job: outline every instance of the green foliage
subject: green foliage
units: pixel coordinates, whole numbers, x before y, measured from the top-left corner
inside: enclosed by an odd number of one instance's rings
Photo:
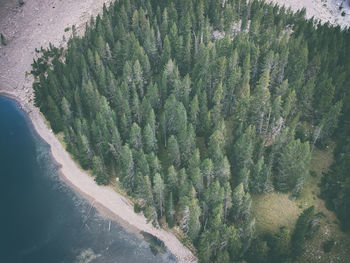
[[[308,142],[304,143],[301,143],[300,140],[293,140],[285,146],[280,154],[279,162],[277,168],[277,173],[275,177],[275,184],[278,191],[284,191],[293,190],[293,195],[297,196],[300,192],[302,188],[305,178],[308,174],[308,167],[310,160],[310,150]]]
[[[326,241],[323,245],[323,249],[325,253],[329,253],[332,249],[335,243],[334,240],[330,240]]]
[[[317,222],[315,218],[313,217],[315,216],[314,211],[314,206],[312,206],[307,209],[305,209],[299,217],[296,223],[296,224],[292,237],[292,248],[293,256],[296,257],[300,255],[303,252],[304,248],[305,241],[309,238],[311,238],[314,231],[315,223]]]
[[[1,32],[0,34],[0,41],[2,45],[6,46],[7,45],[7,41],[5,37]]]
[[[325,174],[324,175],[321,182],[321,197],[326,200],[326,204],[327,208],[335,211],[337,215],[341,222],[343,230],[348,231],[350,230],[350,210],[349,206],[350,196],[350,178],[349,174],[350,164],[350,143],[349,138],[345,139],[345,144],[341,145],[340,144],[336,150],[335,159],[335,163],[331,165],[330,171]]]
[[[158,172],[157,174],[155,174],[153,181],[153,186],[154,198],[155,204],[159,213],[160,217],[162,217],[164,209],[165,197],[165,186],[162,178]]]
[[[296,14],[258,1],[226,0],[150,1],[120,0],[103,9],[103,15],[91,19],[84,36],[79,37],[74,33],[65,50],[49,46],[33,64],[35,103],[48,120],[55,133],[63,131],[67,148],[85,169],[92,169],[96,182],[107,185],[111,177],[119,176],[122,187],[135,198],[146,217],[156,226],[165,219],[170,227],[178,225],[195,244],[201,262],[235,262],[246,258],[250,261],[289,260],[290,234],[285,229],[271,238],[255,237],[255,221],[251,214],[251,194],[262,194],[274,190],[290,192],[294,198],[301,192],[306,175],[311,153],[315,145],[326,145],[336,131],[347,134],[350,95],[347,87],[350,65],[349,32],[305,20],[303,10]],[[328,206],[336,211],[344,227],[348,228],[349,211],[348,148],[344,147],[336,157],[337,163],[323,179],[323,194]],[[297,227],[299,232],[294,234],[292,240],[298,239],[304,228]],[[301,251],[292,241],[294,250]]]

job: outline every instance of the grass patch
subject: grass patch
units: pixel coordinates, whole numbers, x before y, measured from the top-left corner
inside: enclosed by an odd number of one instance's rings
[[[261,195],[253,195],[253,209],[256,220],[257,231],[260,233],[264,233],[268,232],[277,233],[282,226],[286,227],[290,229],[293,229],[296,221],[301,210],[298,208],[296,203],[288,198],[289,195],[280,193],[272,192],[272,193]]]
[[[311,176],[306,179],[304,188],[299,198],[294,201],[288,199],[288,194],[275,193],[271,193],[263,195],[253,196],[253,209],[257,224],[257,230],[258,234],[268,232],[273,233],[277,233],[282,225],[293,230],[298,215],[305,209],[313,205],[315,206],[315,212],[321,215],[319,219],[321,223],[319,231],[315,234],[314,238],[306,242],[305,251],[296,262],[302,263],[317,262],[325,263],[332,262],[349,262],[350,250],[350,234],[342,232],[339,226],[339,222],[334,213],[326,209],[324,200],[318,198],[320,191],[319,185],[323,173],[327,172],[329,167],[333,161],[333,152],[335,145],[333,142],[327,149],[321,150],[316,148],[312,154],[312,158],[309,170],[313,171]],[[324,246],[331,240],[332,242],[332,248],[325,251]]]

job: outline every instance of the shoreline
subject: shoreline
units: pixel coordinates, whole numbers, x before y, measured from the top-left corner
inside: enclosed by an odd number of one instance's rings
[[[17,8],[15,12],[9,12],[7,16],[0,19],[0,32],[4,32],[8,38],[8,45],[0,47],[0,95],[15,100],[27,115],[35,131],[50,147],[50,151],[53,159],[59,166],[60,178],[77,193],[86,199],[104,216],[118,223],[126,230],[142,237],[141,232],[149,233],[162,241],[178,262],[197,262],[196,256],[180,242],[174,234],[163,229],[157,229],[147,222],[143,214],[136,214],[132,205],[125,197],[113,190],[111,186],[98,186],[90,175],[79,168],[54,134],[47,126],[44,118],[38,108],[34,107],[33,100],[34,96],[32,86],[33,78],[25,74],[31,70],[31,64],[36,55],[33,49],[48,46],[49,42],[56,46],[65,46],[66,42],[61,39],[64,35],[67,39],[71,32],[64,32],[65,28],[76,25],[77,33],[83,34],[85,23],[89,20],[91,15],[96,16],[102,9],[104,3],[108,4],[112,0],[87,0],[82,3],[74,0],[60,1],[52,0],[48,2],[43,0],[32,0],[25,3],[22,8]]]
[[[100,186],[96,184],[92,177],[78,167],[55,135],[46,125],[40,113],[38,118],[36,118],[38,112],[36,108],[33,109],[31,105],[19,100],[16,94],[0,90],[0,96],[8,98],[17,102],[28,118],[36,134],[50,146],[50,152],[52,159],[59,167],[58,171],[60,179],[69,187],[93,205],[101,215],[117,223],[130,233],[134,234],[139,238],[143,238],[142,232],[145,232],[153,236],[162,241],[178,262],[183,263],[197,262],[197,260],[190,250],[179,241],[175,235],[161,228],[159,229],[153,227],[151,223],[147,223],[147,221],[143,214],[136,214],[132,205],[125,197],[118,193],[109,186]],[[63,151],[64,156],[70,158],[68,163],[58,157],[56,154],[60,155],[59,151]],[[71,165],[75,166],[76,171],[70,173],[67,169]],[[50,143],[51,140],[56,141],[59,145]],[[76,174],[78,169],[79,174]]]

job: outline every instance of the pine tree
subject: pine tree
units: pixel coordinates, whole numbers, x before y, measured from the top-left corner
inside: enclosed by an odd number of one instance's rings
[[[63,130],[63,125],[61,117],[59,110],[57,106],[51,97],[52,96],[48,96],[47,101],[47,109],[48,107],[47,115],[50,122],[51,127],[54,132],[57,133]]]
[[[203,180],[204,178],[206,182],[206,187],[209,187],[212,181],[214,181],[214,166],[212,160],[208,158],[206,158],[206,159],[202,161],[201,166],[201,172],[203,176]]]
[[[262,132],[265,116],[270,105],[269,106],[270,100],[270,93],[268,88],[270,79],[270,75],[268,70],[263,73],[256,86],[252,93],[252,99],[251,103],[252,107],[251,111],[252,113],[251,119],[253,123],[255,123],[258,133],[261,134]]]
[[[86,136],[85,135],[82,135],[78,136],[78,142],[77,146],[79,154],[78,153],[78,158],[84,169],[87,169],[91,167],[92,157],[93,159],[93,153],[88,140]]]
[[[255,231],[255,218],[251,219],[249,219],[244,223],[242,228],[241,229],[241,233],[240,233],[242,245],[242,250],[240,251],[244,254],[249,248],[254,237]]]
[[[167,148],[168,156],[170,163],[174,165],[175,167],[179,167],[181,163],[180,152],[178,143],[175,137],[173,135],[169,138]]]
[[[173,227],[175,223],[174,220],[175,213],[173,197],[173,193],[171,191],[167,200],[166,211],[166,219],[169,227],[171,228]]]
[[[314,206],[311,206],[303,211],[301,215],[299,217],[296,223],[294,231],[292,237],[292,248],[293,256],[296,257],[300,255],[304,249],[304,245],[309,233],[311,229],[312,223],[314,216]]]
[[[168,62],[171,57],[171,49],[170,42],[168,36],[165,36],[163,46],[162,53],[160,61],[160,65],[159,65],[161,68]]]
[[[291,235],[290,230],[284,227],[282,227],[278,233],[274,235],[274,239],[272,245],[270,246],[271,248],[273,257],[272,257],[274,261],[280,261],[284,262],[287,261],[291,252]]]
[[[133,188],[134,186],[135,173],[133,157],[132,152],[129,147],[127,143],[126,145],[123,146],[120,158],[121,166],[121,181],[124,187],[129,190]]]
[[[141,130],[137,123],[133,123],[130,132],[130,137],[129,142],[131,147],[136,150],[140,150],[142,147],[142,141]]]
[[[224,154],[225,140],[223,135],[220,130],[216,130],[210,137],[209,141],[209,145],[208,150],[209,150],[209,154],[215,165],[218,161],[219,161],[224,158]]]
[[[261,157],[255,165],[253,165],[252,172],[249,178],[250,178],[250,188],[253,194],[254,193],[259,193],[257,194],[265,193],[271,191],[272,187],[272,184],[270,176],[270,170],[266,165],[264,161],[264,157]]]
[[[61,104],[63,116],[63,120],[65,125],[69,125],[72,121],[73,114],[72,113],[70,104],[64,96],[62,99],[62,100]]]
[[[216,179],[218,179],[221,184],[222,185],[223,185],[230,180],[231,176],[230,165],[227,157],[225,155],[223,158],[219,160],[215,165],[214,163],[214,174]]]
[[[158,88],[157,84],[149,84],[148,88],[147,89],[146,96],[151,105],[153,109],[157,110],[159,106],[160,102],[160,97]]]
[[[188,161],[192,155],[195,149],[196,143],[196,135],[193,127],[190,123],[187,128],[188,129],[182,130],[181,129],[177,137],[178,139],[179,147],[181,150],[181,160],[183,164],[187,164]]]
[[[148,158],[148,161],[151,173],[153,175],[157,173],[160,173],[161,171],[162,166],[157,156],[153,153],[153,152],[149,154],[147,158]]]
[[[254,147],[254,143],[253,138],[255,137],[255,133],[252,126],[248,126],[248,127],[245,131],[236,141],[233,146],[232,158],[232,162],[235,168],[235,171],[240,171],[245,168],[249,170],[252,164],[253,153]]]
[[[212,123],[212,127],[214,127],[216,128],[218,123],[221,118],[222,114],[222,110],[223,90],[222,83],[220,83],[214,94],[213,101],[214,106],[213,107],[210,112],[211,121]]]
[[[149,178],[150,177],[146,176],[144,178],[144,183],[143,194],[144,198],[146,201],[146,207],[144,211],[145,217],[147,218],[148,222],[151,221],[155,226],[159,226],[158,221],[158,217],[157,212],[154,205],[154,200],[153,196],[151,183]]]
[[[251,198],[248,192],[247,193],[245,192],[242,184],[239,184],[234,190],[232,194],[232,199],[233,205],[232,209],[233,217],[235,221],[240,220],[245,220],[249,218],[250,218],[251,208]]]
[[[144,82],[145,82],[142,69],[140,64],[138,60],[136,60],[133,66],[133,80],[137,88],[138,93],[141,98],[144,96]]]
[[[198,124],[199,108],[199,104],[198,97],[199,96],[195,95],[192,100],[190,104],[189,118],[190,124],[191,122],[195,129],[196,130]]]
[[[169,192],[173,193],[173,198],[176,198],[177,196],[179,184],[179,181],[177,173],[177,172],[172,164],[168,169],[165,179],[165,181],[167,188],[167,192]]]
[[[165,192],[165,186],[162,178],[160,174],[158,173],[156,173],[153,179],[153,189],[155,205],[156,205],[158,212],[159,210],[160,217],[162,217],[164,211],[165,195],[164,190]]]
[[[143,131],[143,141],[144,149],[146,153],[155,152],[157,152],[157,142],[156,137],[150,125],[148,124],[147,123]]]
[[[226,222],[228,214],[229,214],[230,210],[231,209],[233,204],[232,203],[232,192],[231,187],[228,181],[224,186],[225,191],[224,198],[224,222]]]
[[[116,161],[117,159],[118,161],[122,148],[122,144],[119,132],[117,126],[112,126],[111,129],[111,136],[109,144],[110,148],[110,150],[112,154]]]
[[[276,189],[280,191],[284,191],[293,190],[293,195],[298,195],[302,189],[305,178],[308,174],[308,168],[310,160],[310,150],[308,142],[304,143],[301,143],[300,140],[294,140],[289,143],[283,148],[278,161],[277,173],[275,177],[275,185]]]
[[[109,180],[108,175],[106,174],[103,162],[98,156],[94,156],[92,162],[93,160],[92,168],[93,166],[93,172],[96,177],[95,176],[95,180],[98,184],[102,184],[104,185],[108,184]]]
[[[204,192],[204,187],[203,178],[199,167],[195,167],[197,168],[192,169],[192,171],[190,175],[189,176],[198,196],[202,196],[203,190]]]
[[[189,206],[189,227],[188,236],[192,239],[190,240],[195,240],[197,237],[201,226],[200,221],[201,210],[199,204],[198,199],[194,198],[193,198],[190,203]]]
[[[141,174],[144,176],[145,175],[151,175],[150,170],[147,158],[143,151],[141,150],[139,151],[133,151],[134,166],[135,172],[136,175]],[[136,185],[136,189],[138,186],[139,185]]]

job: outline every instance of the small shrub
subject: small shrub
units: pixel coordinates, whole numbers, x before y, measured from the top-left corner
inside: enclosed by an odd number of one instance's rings
[[[23,6],[24,5],[24,1],[23,0],[19,0],[18,2],[19,6]]]
[[[326,215],[321,211],[319,212],[315,215],[317,218],[326,218]]]
[[[310,171],[310,175],[313,177],[317,177],[317,173],[314,171]]]
[[[341,14],[342,17],[343,15],[343,18],[346,14],[344,10]]]
[[[335,243],[333,239],[326,241],[323,243],[323,250],[325,253],[329,253],[332,249],[333,248]]]
[[[5,37],[1,32],[0,34],[0,41],[2,45],[6,46],[7,45],[7,41]]]
[[[135,203],[134,206],[134,212],[136,213],[140,213],[141,212],[141,208],[139,204],[137,203]]]
[[[68,32],[70,29],[71,28],[67,27],[64,29],[64,32]]]

